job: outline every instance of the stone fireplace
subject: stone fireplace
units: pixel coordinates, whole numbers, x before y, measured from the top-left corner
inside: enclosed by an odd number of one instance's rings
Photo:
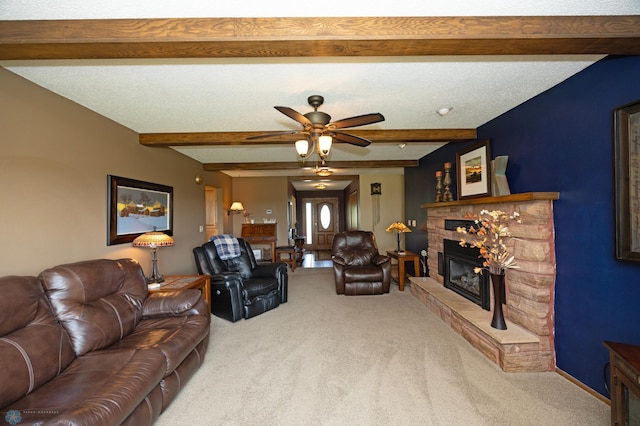
[[[411,293],[479,351],[506,371],[511,372],[553,371],[555,366],[554,323],[555,250],[553,212],[553,201],[558,199],[559,194],[554,192],[514,194],[506,196],[475,198],[457,201],[426,204],[421,206],[427,210],[428,255],[429,277],[412,277]],[[453,246],[448,240],[457,243],[460,236],[453,227],[444,223],[451,221],[466,221],[468,216],[477,217],[482,209],[510,212],[517,211],[521,214],[522,223],[511,227],[510,249],[514,255],[519,268],[506,270],[505,304],[503,308],[508,328],[504,330],[493,329],[490,325],[493,307],[493,294],[489,296],[490,311],[483,309],[482,302],[473,301],[444,286],[445,244]],[[454,271],[460,281],[473,282],[474,278],[465,268]]]

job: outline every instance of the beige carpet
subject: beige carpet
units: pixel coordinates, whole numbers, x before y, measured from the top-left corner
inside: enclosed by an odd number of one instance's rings
[[[401,292],[393,284],[390,295],[348,297],[335,295],[331,269],[300,269],[289,275],[289,302],[263,315],[233,324],[212,316],[212,336],[205,363],[159,419],[158,425],[530,425],[609,425],[609,406],[555,373],[505,373],[487,360],[421,304],[407,291]]]

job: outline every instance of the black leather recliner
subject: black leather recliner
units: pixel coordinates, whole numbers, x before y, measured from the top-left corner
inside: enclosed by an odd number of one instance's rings
[[[239,257],[223,260],[219,257],[214,242],[208,242],[199,247],[193,248],[198,274],[211,275],[211,310],[214,315],[233,322],[243,318],[247,319],[277,307],[281,303],[287,302],[288,282],[287,267],[286,263],[257,263],[250,244],[241,238],[237,238],[242,253]]]
[[[391,262],[388,256],[379,254],[378,249],[373,232],[367,231],[345,231],[335,235],[332,242],[332,258],[336,289],[337,294],[354,295],[375,295],[389,293],[391,277]]]

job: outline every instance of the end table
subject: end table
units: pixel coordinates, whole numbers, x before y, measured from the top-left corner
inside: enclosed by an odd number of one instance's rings
[[[405,267],[405,262],[412,261],[414,262],[414,272],[418,277],[420,273],[420,266],[419,255],[415,253],[408,251],[401,252],[391,251],[386,251],[387,255],[392,258],[398,260],[398,282],[400,291],[404,291],[405,278],[406,274]]]

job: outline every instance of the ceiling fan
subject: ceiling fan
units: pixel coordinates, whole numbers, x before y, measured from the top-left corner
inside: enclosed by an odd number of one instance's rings
[[[296,150],[301,158],[307,158],[316,150],[320,156],[323,164],[330,151],[332,139],[358,146],[365,147],[371,144],[371,140],[337,130],[341,129],[366,125],[384,121],[384,116],[379,113],[374,113],[351,117],[331,122],[331,116],[317,109],[325,102],[323,96],[317,95],[308,96],[308,102],[315,110],[302,114],[289,107],[275,106],[275,109],[302,125],[302,130],[278,132],[249,137],[249,140],[276,136],[296,134],[306,135],[306,138],[296,141]]]

